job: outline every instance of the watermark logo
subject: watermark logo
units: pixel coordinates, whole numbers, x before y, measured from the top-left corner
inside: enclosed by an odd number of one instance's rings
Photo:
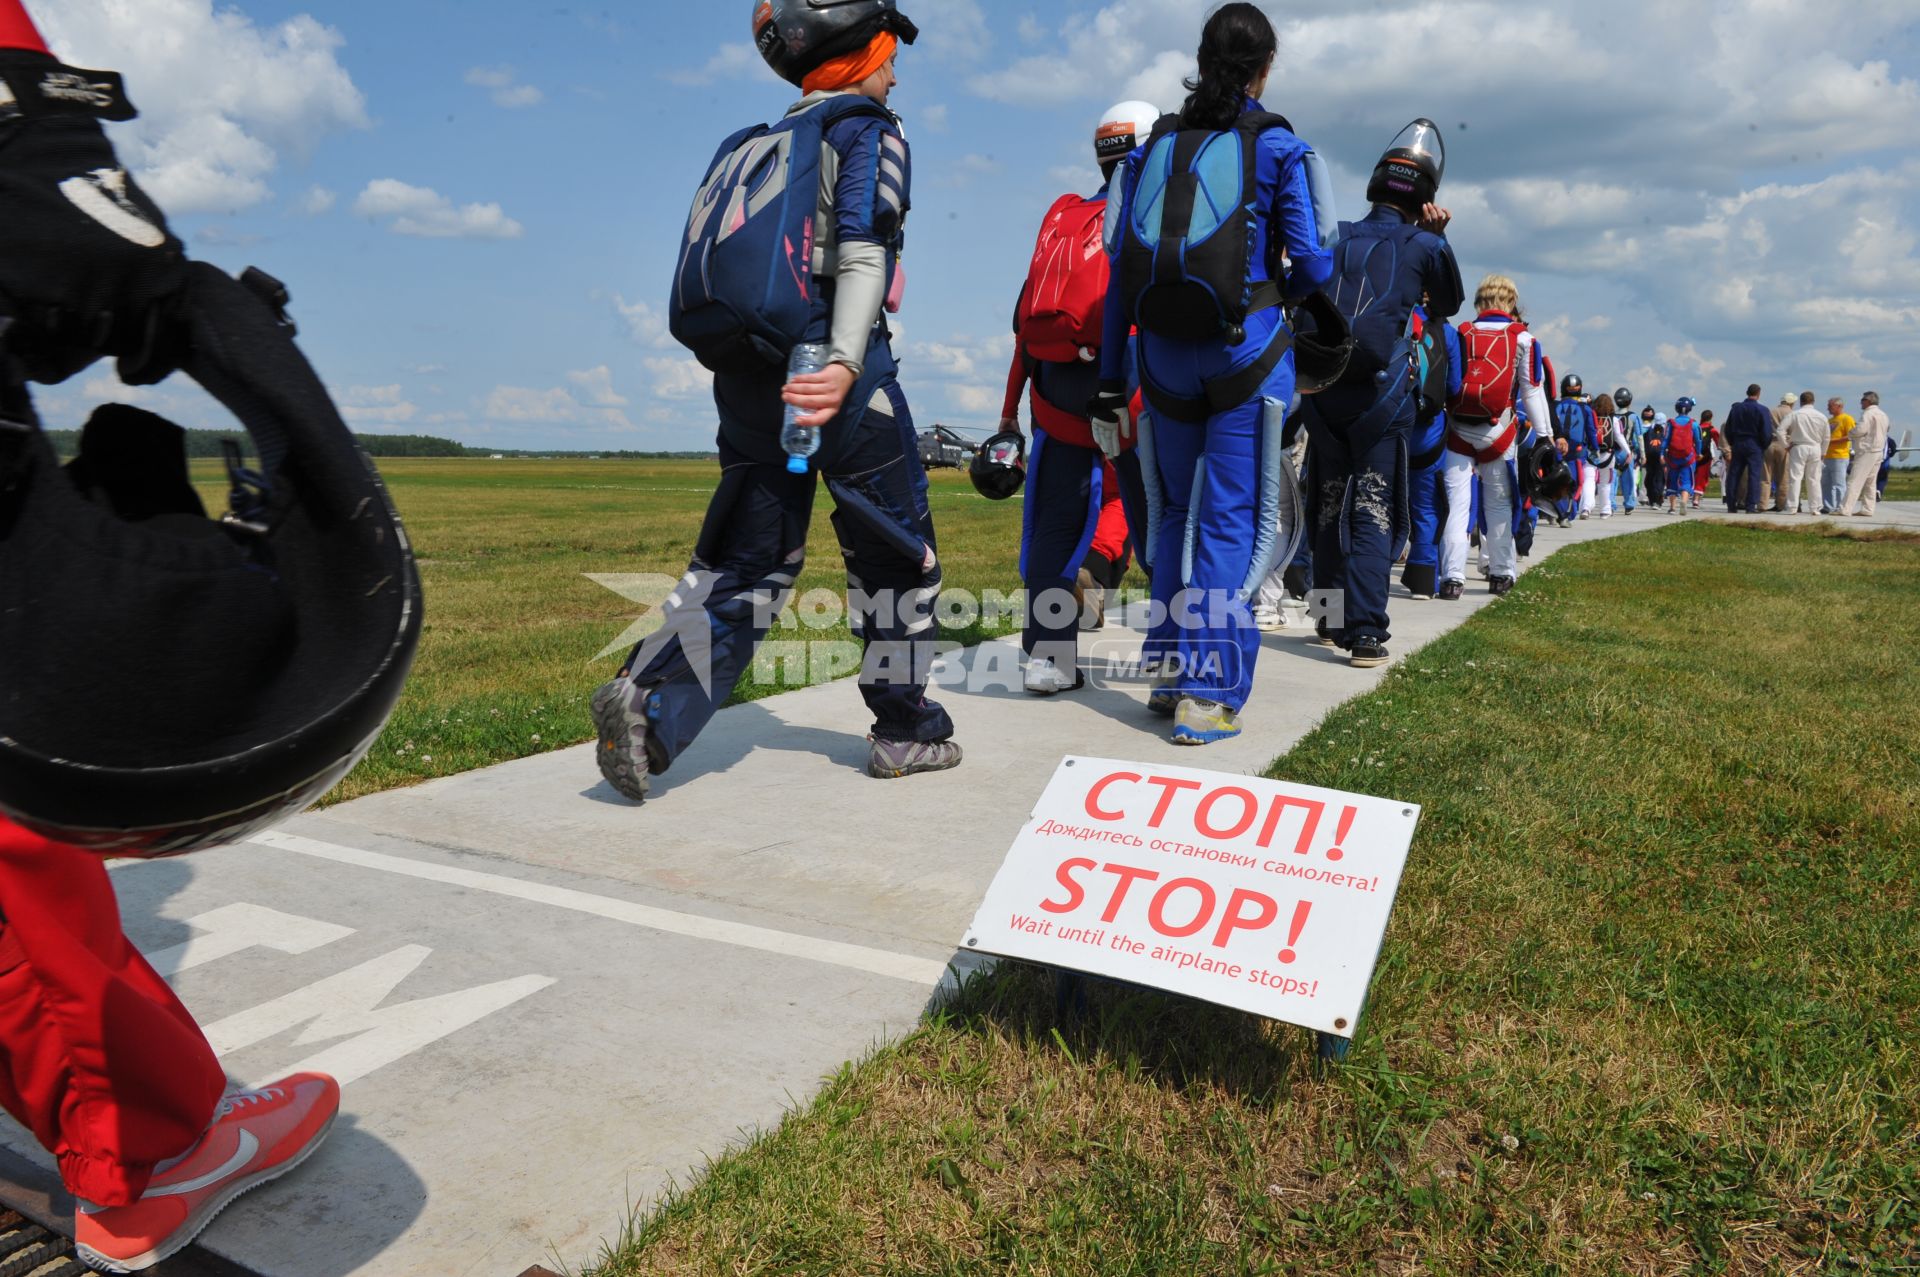
[[[799,688],[854,675],[879,683],[933,685],[984,693],[1021,691],[1028,656],[1016,647],[992,643],[973,648],[939,637],[943,631],[982,629],[997,636],[1021,631],[1033,620],[1063,638],[1032,653],[1078,672],[1096,688],[1171,684],[1232,685],[1242,678],[1246,655],[1238,642],[1221,637],[1235,622],[1252,623],[1247,603],[1227,591],[1184,590],[1169,601],[1154,599],[1147,590],[1112,591],[1105,597],[1106,626],[1085,633],[1079,628],[1092,606],[1072,590],[1014,591],[947,589],[930,599],[925,591],[750,590],[714,601],[720,574],[697,568],[678,578],[657,574],[587,574],[588,579],[642,608],[642,613],[589,663],[633,652],[632,668],[644,668],[678,644],[672,664],[684,663],[711,697],[716,642],[745,642],[762,635],[743,676],[759,687]],[[1344,627],[1344,593],[1311,591],[1305,599],[1286,602],[1288,624],[1336,631]]]

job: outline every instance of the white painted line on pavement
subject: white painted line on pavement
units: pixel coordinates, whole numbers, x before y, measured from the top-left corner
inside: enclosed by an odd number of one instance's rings
[[[854,945],[658,908],[610,897],[503,876],[344,847],[293,834],[270,831],[250,839],[253,843],[338,863],[411,877],[546,905],[658,931],[832,965],[931,986],[948,978],[946,963]]]

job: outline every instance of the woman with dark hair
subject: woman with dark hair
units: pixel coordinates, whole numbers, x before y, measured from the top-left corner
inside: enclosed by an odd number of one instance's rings
[[[1284,120],[1261,107],[1278,46],[1273,26],[1254,4],[1223,5],[1206,23],[1188,99],[1179,114],[1162,120],[1112,185],[1106,228],[1114,265],[1106,312],[1100,391],[1088,408],[1094,422],[1129,432],[1124,358],[1129,327],[1138,327],[1139,380],[1147,404],[1139,450],[1147,488],[1155,618],[1146,653],[1160,675],[1148,703],[1155,712],[1175,716],[1174,742],[1198,746],[1237,736],[1261,643],[1248,601],[1275,563],[1292,554],[1282,528],[1295,494],[1284,491],[1285,424],[1296,397],[1294,356],[1284,306],[1314,293],[1329,277],[1332,216],[1324,165]]]

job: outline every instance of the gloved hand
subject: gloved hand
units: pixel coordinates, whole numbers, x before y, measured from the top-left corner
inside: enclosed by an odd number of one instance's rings
[[[174,365],[163,336],[179,326],[162,322],[162,303],[180,290],[185,278],[186,256],[158,207],[122,168],[100,122],[135,118],[117,74],[69,69],[47,54],[6,49],[0,55],[0,223],[6,238],[0,246],[0,297],[16,319],[5,339],[28,377],[43,382],[63,381],[104,355],[120,356],[125,379],[152,382],[164,377]]]
[[[1134,432],[1130,401],[1123,383],[1103,381],[1086,409],[1095,443],[1106,457],[1118,457],[1132,441]]]

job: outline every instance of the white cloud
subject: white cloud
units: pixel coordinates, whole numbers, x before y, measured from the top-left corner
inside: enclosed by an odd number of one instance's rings
[[[413,422],[419,415],[419,408],[407,398],[404,388],[397,384],[381,386],[351,386],[343,393],[336,396],[338,406],[343,418],[355,427],[404,425]]]
[[[621,295],[615,294],[613,298],[614,305],[636,343],[644,347],[655,349],[668,349],[675,344],[669,332],[667,318],[645,302],[628,303]]]
[[[746,79],[778,84],[783,83],[768,67],[751,42],[722,44],[703,66],[667,72],[662,77],[671,83],[684,87],[700,87],[723,81]]]
[[[931,132],[944,133],[949,130],[951,117],[950,107],[945,102],[921,108],[915,115],[915,123]]]
[[[572,371],[567,374],[568,380],[585,393],[587,402],[596,407],[616,408],[628,406],[629,401],[613,390],[611,369],[604,364],[591,369],[580,371]]]
[[[604,390],[607,402],[596,401],[584,404],[566,387],[532,388],[498,384],[488,395],[481,406],[481,415],[488,421],[527,424],[565,424],[595,426],[605,431],[624,432],[637,429],[623,409],[626,401],[612,393],[609,374]],[[600,395],[599,375],[609,372],[604,367],[582,373],[570,373],[569,378],[588,391],[590,397]]]
[[[544,93],[535,86],[519,82],[515,70],[510,66],[475,67],[466,72],[465,81],[468,85],[488,90],[495,105],[505,109],[521,109],[538,105],[544,101]]]
[[[713,382],[713,374],[690,357],[646,357],[642,362],[652,378],[652,397],[661,400],[685,400],[703,398],[710,392]]]
[[[390,229],[396,234],[427,238],[520,239],[525,228],[517,221],[505,215],[499,203],[475,203],[457,207],[445,197],[428,188],[416,187],[395,179],[385,178],[372,181],[355,201],[354,213],[375,220],[390,219]]]
[[[522,387],[502,385],[496,387],[487,398],[483,410],[485,416],[495,420],[519,422],[553,422],[574,420],[582,407],[565,388],[555,387],[542,390]]]
[[[295,203],[296,210],[306,216],[317,217],[326,214],[336,205],[338,197],[336,192],[319,185],[313,185]]]
[[[160,204],[171,214],[236,212],[266,202],[282,151],[304,159],[327,135],[368,126],[364,98],[336,56],[345,41],[337,31],[303,14],[269,27],[259,26],[236,8],[215,9],[211,0],[67,0],[40,6],[35,14],[51,44],[75,65],[113,68],[125,74],[129,92],[143,113],[139,121],[115,127],[114,138],[121,155]]]
[[[922,38],[915,46],[916,52],[924,48],[933,57],[948,61],[971,62],[983,57],[994,46],[991,28],[978,0],[939,0],[934,4],[922,6],[914,15],[922,31]]]

